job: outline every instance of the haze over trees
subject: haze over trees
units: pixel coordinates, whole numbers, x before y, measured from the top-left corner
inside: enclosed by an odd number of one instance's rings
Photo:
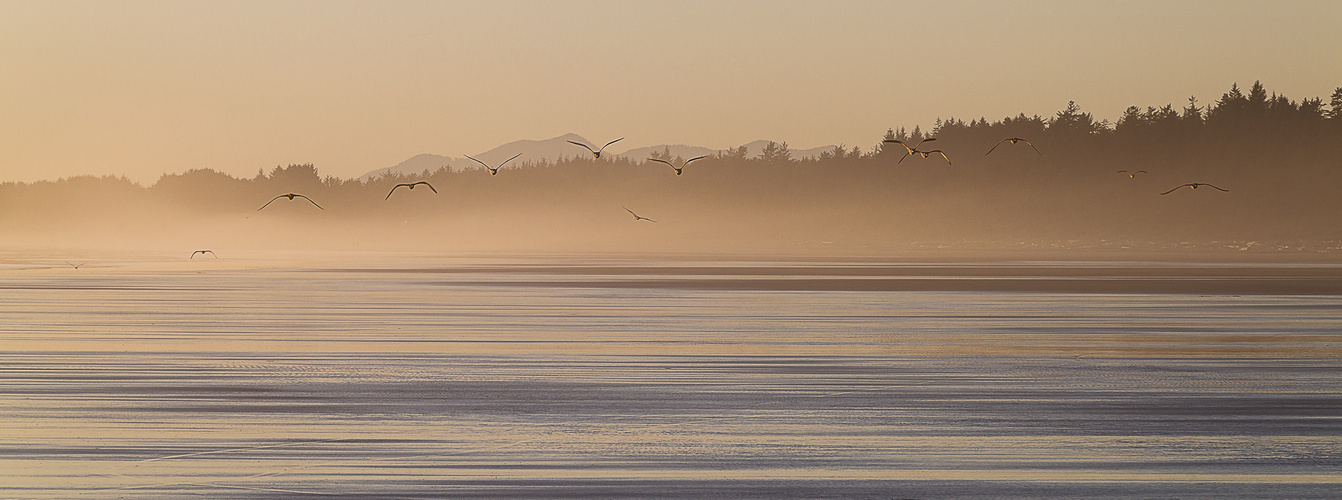
[[[280,166],[247,179],[203,169],[165,175],[148,187],[115,177],[78,177],[49,181],[0,184],[0,230],[10,244],[99,245],[111,240],[126,245],[285,247],[483,251],[833,252],[862,254],[935,247],[1164,249],[1185,248],[1342,253],[1342,92],[1341,86],[1329,97],[1294,100],[1254,83],[1247,93],[1234,85],[1215,101],[1131,107],[1113,121],[1096,118],[1073,101],[1051,117],[1019,115],[998,120],[946,118],[928,130],[899,128],[873,134],[873,148],[840,145],[818,157],[795,159],[786,142],[768,142],[761,154],[749,156],[745,147],[729,148],[694,163],[680,177],[662,164],[640,158],[574,157],[556,161],[519,159],[492,177],[482,169],[425,171],[415,175],[392,174],[362,181],[324,176],[311,164]],[[905,149],[882,138],[915,142],[928,137],[955,162],[913,156],[896,165]],[[277,194],[304,193],[328,210],[279,201],[260,213],[256,209]],[[1210,182],[1231,192],[1179,192],[1163,197],[1157,193],[1188,182]],[[384,199],[395,184],[420,180],[431,182],[440,194],[419,190]],[[655,228],[629,225],[622,205],[659,221]],[[1029,139],[1042,154],[1024,145],[1004,144],[987,157],[986,151],[1008,136]],[[278,235],[302,236],[303,243],[281,243]],[[680,164],[668,150],[651,155]],[[1150,172],[1132,179],[1117,170]]]

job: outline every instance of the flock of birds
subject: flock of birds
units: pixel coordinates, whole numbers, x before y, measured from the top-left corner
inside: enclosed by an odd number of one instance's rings
[[[940,155],[949,165],[953,165],[950,159],[941,149],[921,150],[921,145],[938,140],[929,136],[911,145],[905,141],[894,139],[883,140],[887,144],[898,144],[904,148],[905,152],[896,163],[901,163],[908,157],[917,155],[925,159],[933,155]],[[655,157],[648,160],[669,165],[678,176],[683,174],[684,168],[692,162],[706,158],[708,154],[684,160],[679,167],[667,160]],[[581,142],[569,140],[568,142],[586,149],[592,154],[594,159],[600,159],[605,148],[623,139],[623,136],[596,148]],[[307,196],[296,193],[287,193],[276,196],[258,209],[263,210],[276,200],[286,198],[291,201],[298,198],[304,199],[319,209],[325,209]],[[1010,137],[1000,141],[986,152],[985,156],[990,154],[1003,144],[1008,143],[1012,145],[1023,142],[1038,154],[1043,155],[1030,141],[1017,137]],[[395,184],[384,199],[389,200],[396,190],[403,187],[410,191],[423,184],[436,194],[437,190],[427,181]],[[1180,185],[1160,194],[1167,195],[1185,187],[1195,190],[1204,186],[1224,192],[1229,190],[1207,183],[1193,182]],[[500,168],[522,155],[518,153],[497,165],[492,166],[476,158],[466,155],[470,159],[484,166],[491,175],[497,175]],[[655,220],[639,215],[629,208],[621,206],[634,217],[635,222],[644,221],[655,223]],[[1146,170],[1120,170],[1115,173],[1128,175],[1129,178],[1134,178],[1139,174],[1147,174]],[[207,253],[217,258],[213,251],[207,250],[198,250],[192,253],[191,258],[199,254],[203,255]]]
[[[925,159],[934,154],[939,154],[947,161],[948,165],[952,164],[948,156],[941,149],[925,150],[918,150],[919,145],[929,142],[936,141],[936,138],[929,137],[923,139],[912,145],[900,140],[889,139],[882,142],[889,144],[898,144],[904,147],[906,152],[900,159],[897,164],[910,156],[918,155]],[[1030,141],[1017,137],[1012,137],[1001,140],[986,152],[985,156],[990,154],[1001,145],[1008,142],[1013,145],[1022,142],[1028,145],[1038,154],[1043,155]],[[1196,190],[1199,186],[1206,186],[1224,192],[1229,191],[1208,183],[1194,182],[1181,185],[1160,194],[1167,195],[1185,187]],[[1119,170],[1115,173],[1126,174],[1130,178],[1135,178],[1137,174],[1145,174],[1149,172],[1142,170],[1132,171],[1126,170]]]

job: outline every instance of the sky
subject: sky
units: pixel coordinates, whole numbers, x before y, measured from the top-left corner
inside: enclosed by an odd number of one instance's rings
[[[726,148],[759,139],[785,141],[797,149],[833,144],[871,148],[890,127],[929,127],[940,117],[999,119],[1020,114],[1050,116],[1074,99],[1084,110],[1113,121],[1128,105],[1183,105],[1190,95],[1211,103],[1234,83],[1247,87],[1256,81],[1293,99],[1327,97],[1342,84],[1342,2],[1150,1],[1103,2],[695,1],[458,1],[454,2],[242,1],[0,1],[0,181],[28,182],[79,175],[117,175],[151,185],[160,175],[204,167],[244,178],[282,164],[313,163],[322,174],[350,178],[426,153],[454,156],[476,154],[517,139],[545,139],[572,132],[601,143],[622,136],[619,150],[667,143]]]

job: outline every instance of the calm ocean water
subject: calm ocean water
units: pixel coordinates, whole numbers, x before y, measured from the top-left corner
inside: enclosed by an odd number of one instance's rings
[[[1342,488],[1342,295],[1336,267],[1081,263],[922,264],[585,260],[581,259],[472,261],[423,258],[375,266],[366,261],[95,261],[77,269],[59,262],[10,259],[0,271],[0,498],[249,497],[575,497],[1114,498],[1337,498]]]

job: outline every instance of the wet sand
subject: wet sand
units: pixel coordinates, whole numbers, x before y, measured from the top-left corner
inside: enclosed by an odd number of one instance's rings
[[[366,262],[99,262],[80,270],[19,261],[0,271],[0,334],[0,497],[45,498],[350,496],[368,498],[529,497],[1114,498],[1335,498],[1342,471],[1342,302],[1336,291],[1339,269],[1325,265],[1222,265],[1086,263],[937,264],[457,261],[427,259],[378,268]]]
[[[780,291],[978,291],[1080,293],[1269,294],[1342,294],[1342,265],[1176,265],[1073,263],[962,264],[958,265],[905,264],[899,265],[784,265],[656,266],[537,265],[402,269],[385,268],[329,270],[337,272],[382,273],[424,273],[450,275],[507,275],[525,277],[490,281],[451,280],[444,285],[585,288],[627,288]]]

